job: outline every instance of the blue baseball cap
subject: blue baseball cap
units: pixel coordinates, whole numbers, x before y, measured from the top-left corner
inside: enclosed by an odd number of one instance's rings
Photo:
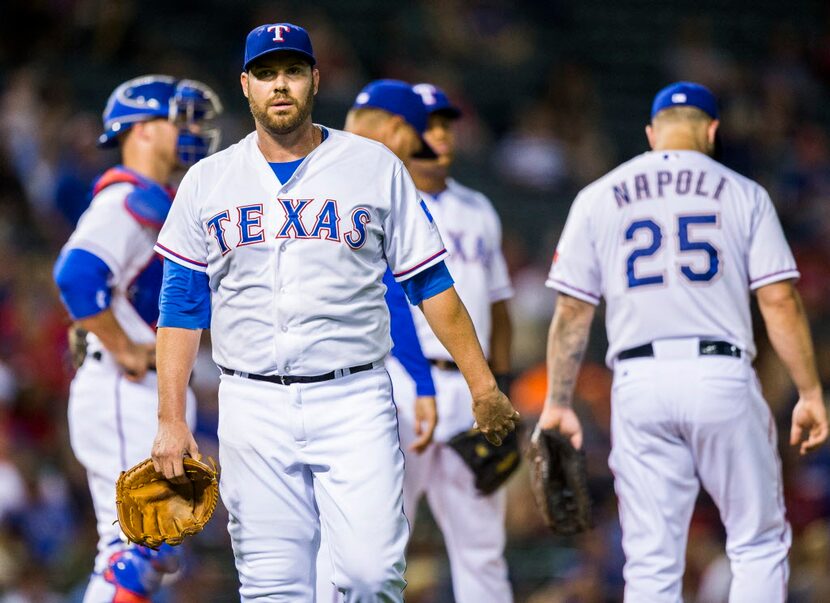
[[[456,119],[462,116],[462,112],[459,108],[452,104],[444,91],[433,84],[427,83],[420,83],[413,86],[413,90],[418,93],[429,115],[440,113],[452,119]]]
[[[677,106],[690,106],[700,109],[713,119],[718,119],[717,101],[713,93],[706,87],[697,83],[680,81],[667,86],[658,92],[653,101],[651,113],[652,119],[659,112],[665,109]]]
[[[299,26],[288,23],[277,23],[275,24],[264,24],[252,30],[246,38],[245,52],[243,70],[247,71],[251,63],[257,59],[273,52],[284,51],[290,51],[300,54],[313,66],[316,62],[310,38],[306,30]]]
[[[369,108],[381,109],[393,114],[401,116],[408,124],[414,128],[422,142],[422,149],[412,157],[430,159],[438,157],[422,137],[426,129],[429,115],[419,94],[415,92],[411,85],[403,81],[390,79],[382,79],[373,81],[366,85],[357,96],[353,105],[352,109]]]

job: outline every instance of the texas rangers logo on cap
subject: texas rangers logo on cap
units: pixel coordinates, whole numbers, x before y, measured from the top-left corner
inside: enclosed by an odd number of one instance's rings
[[[254,60],[269,54],[281,51],[288,51],[296,53],[302,56],[313,66],[316,62],[310,38],[306,30],[299,26],[288,23],[277,23],[275,24],[264,24],[252,30],[248,35],[246,41],[243,70],[247,71]]]

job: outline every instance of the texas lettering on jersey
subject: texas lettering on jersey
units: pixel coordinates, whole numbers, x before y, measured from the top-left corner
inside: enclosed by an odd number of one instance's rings
[[[348,216],[346,230],[341,229],[341,218],[336,199],[323,200],[279,198],[276,205],[284,211],[284,221],[277,231],[276,239],[317,239],[343,243],[354,250],[361,248],[366,240],[366,224],[371,221],[371,215],[368,208],[359,206],[353,209]],[[263,203],[235,207],[235,211],[228,208],[210,217],[205,224],[205,228],[215,239],[223,256],[230,252],[233,248],[264,243],[266,238],[262,220],[264,209]]]

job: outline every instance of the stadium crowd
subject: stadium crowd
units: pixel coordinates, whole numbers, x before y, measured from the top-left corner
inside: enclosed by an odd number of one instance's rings
[[[744,19],[707,0],[693,16],[657,9],[644,16],[641,2],[597,2],[591,10],[575,0],[538,3],[527,1],[422,0],[399,7],[373,0],[316,3],[312,10],[293,2],[240,3],[67,0],[59,2],[11,0],[0,10],[0,485],[0,603],[80,601],[97,535],[84,472],[69,451],[65,403],[71,374],[66,345],[67,318],[52,282],[52,262],[90,199],[90,182],[116,159],[95,147],[104,100],[115,85],[130,76],[154,72],[199,78],[216,87],[227,109],[222,119],[225,145],[237,141],[251,122],[236,84],[243,36],[252,25],[277,19],[304,24],[313,37],[323,79],[315,112],[320,122],[339,128],[357,90],[374,76],[442,84],[465,111],[459,126],[459,180],[489,193],[505,226],[505,251],[516,288],[513,399],[530,428],[538,414],[544,392],[544,339],[555,295],[542,284],[573,193],[621,161],[647,148],[643,130],[652,94],[669,80],[688,79],[710,85],[722,102],[723,162],[767,186],[776,205],[802,272],[799,288],[812,323],[823,382],[830,386],[830,113],[830,9],[820,2],[796,1],[801,10],[785,10],[776,2],[752,2],[753,19]],[[510,481],[508,561],[518,602],[621,602],[623,561],[615,496],[608,467],[610,374],[602,362],[605,344],[600,321],[596,321],[588,358],[577,387],[595,504],[596,529],[577,539],[554,539],[543,526],[529,495],[527,475],[521,472]],[[778,422],[788,514],[794,530],[790,602],[830,601],[830,449],[801,460],[786,444],[795,392],[760,329],[757,368]],[[164,601],[232,601],[237,596],[233,563],[222,512],[189,548],[184,578],[165,592]],[[686,574],[687,601],[726,602],[729,580],[722,529],[715,507],[703,494],[692,522]],[[447,564],[435,525],[422,521],[410,548],[407,600],[426,603],[452,601]],[[194,384],[200,401],[198,434],[203,452],[215,454],[217,372],[207,353],[200,355]]]

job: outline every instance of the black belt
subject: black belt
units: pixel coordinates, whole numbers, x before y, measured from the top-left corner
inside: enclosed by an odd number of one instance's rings
[[[731,343],[724,341],[702,340],[699,343],[699,355],[716,355],[740,358],[742,354],[741,349]],[[654,357],[654,350],[652,342],[643,345],[627,349],[620,352],[617,356],[617,360],[623,360],[646,357]]]
[[[460,370],[458,366],[454,361],[441,359],[428,359],[428,362],[432,365],[441,370],[452,371],[458,371]]]
[[[92,358],[97,361],[102,361],[103,359],[103,352],[101,351],[95,351],[88,355]],[[155,365],[150,365],[147,370],[155,372],[157,369]]]
[[[375,363],[372,362],[343,369],[339,369],[325,374],[310,376],[298,376],[266,375],[255,374],[232,370],[222,366],[218,367],[223,374],[283,385],[289,385],[299,383],[312,383],[326,381],[356,373],[374,369]]]

